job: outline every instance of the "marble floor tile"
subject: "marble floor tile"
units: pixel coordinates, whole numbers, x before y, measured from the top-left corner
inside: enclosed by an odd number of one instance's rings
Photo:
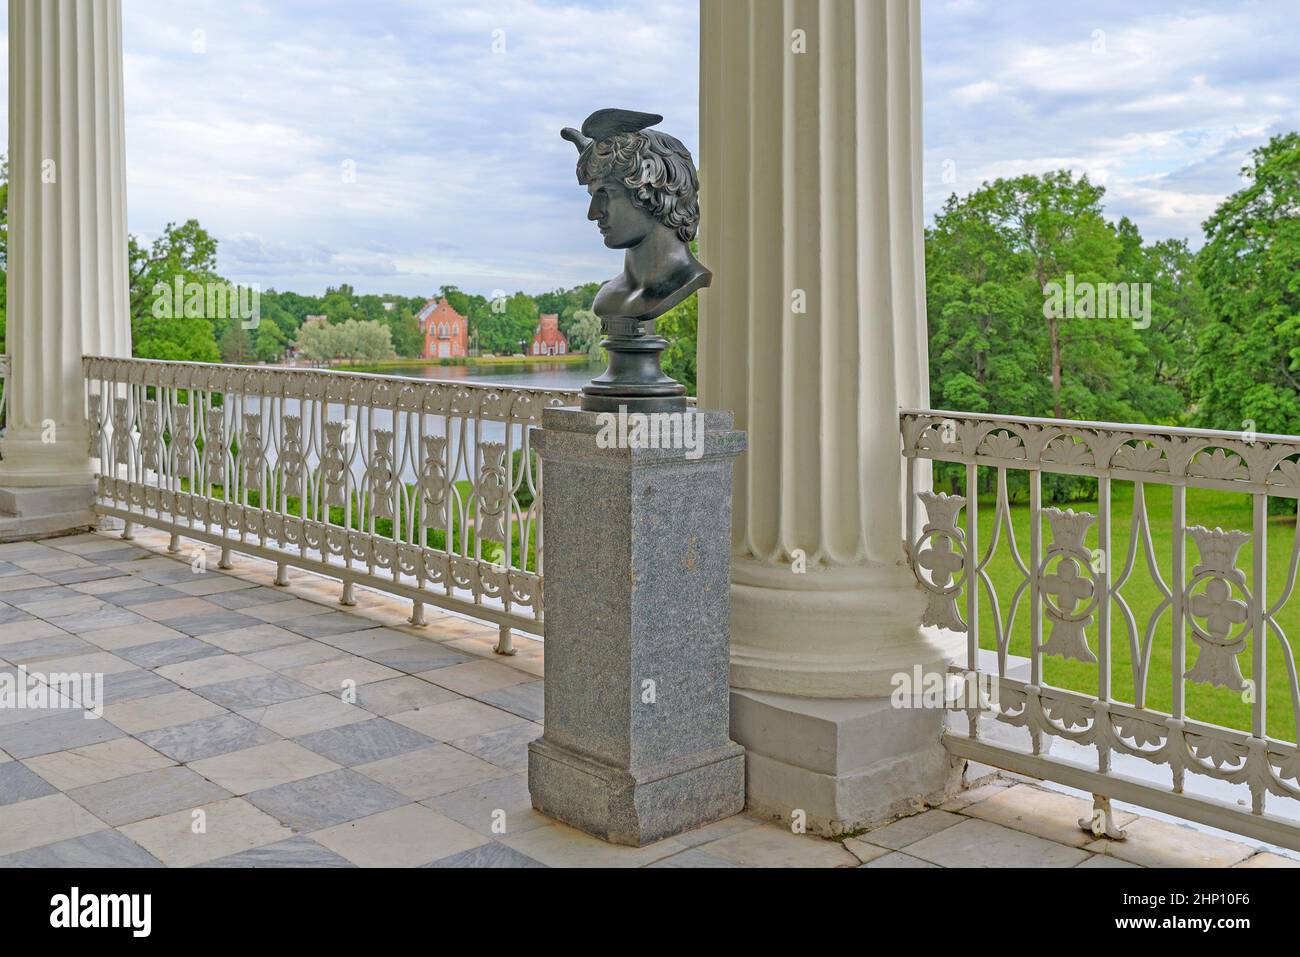
[[[279,738],[275,733],[238,714],[222,713],[211,717],[139,734],[140,741],[177,762],[188,763],[272,742]]]
[[[510,775],[508,771],[444,744],[436,743],[424,748],[381,760],[358,765],[356,770],[403,794],[412,800],[424,800]]]
[[[407,797],[349,768],[299,780],[249,794],[246,799],[255,806],[298,831],[312,832],[408,804]]]
[[[317,690],[333,694],[346,689],[354,689],[369,683],[400,677],[402,673],[365,658],[353,655],[346,655],[340,658],[284,669],[282,673],[288,677],[311,686]]]
[[[543,868],[547,866],[505,845],[492,841],[422,866],[432,868]]]
[[[499,842],[549,867],[579,867],[624,868],[641,867],[686,850],[685,846],[671,838],[638,848],[607,843],[563,824],[552,823],[545,826],[521,832],[509,833],[500,837]]]
[[[222,610],[218,612],[190,617],[169,618],[166,622],[168,626],[193,637],[201,637],[207,634],[228,631],[240,628],[250,628],[260,624],[258,620],[238,612]]]
[[[460,699],[459,695],[424,681],[414,676],[403,675],[398,677],[362,685],[356,688],[356,705],[374,714],[387,716],[395,713],[414,710]],[[342,692],[333,692],[337,696]]]
[[[0,805],[8,805],[57,793],[57,789],[22,763],[13,760],[0,764]]]
[[[105,710],[105,717],[129,733],[135,735],[140,733],[185,723],[223,713],[224,709],[210,701],[190,691],[178,691],[109,705]]]
[[[449,742],[455,747],[500,767],[513,771],[526,771],[528,763],[528,744],[542,735],[542,726],[533,722],[525,722],[482,734],[454,740]]]
[[[1092,801],[1023,784],[1012,787],[1001,789],[999,793],[966,808],[963,813],[969,816],[999,824],[1060,843],[1080,847],[1090,844],[1096,839],[1091,832],[1086,832],[1078,826],[1078,820],[1092,816]],[[1135,819],[1135,814],[1118,810],[1114,815],[1116,825],[1122,828]]]
[[[320,868],[351,868],[357,866],[303,834],[283,841],[255,848],[217,859],[197,866],[213,868],[288,868],[297,867]]]
[[[877,869],[916,868],[916,869],[935,868],[940,866],[914,857],[902,852],[891,852],[859,866],[864,868]]]
[[[452,856],[487,843],[487,838],[419,804],[408,805],[314,832],[313,839],[359,866],[366,867],[415,867]]]
[[[492,661],[479,660],[437,669],[417,676],[465,696],[477,697],[483,693],[530,681],[530,677],[520,671]]]
[[[106,829],[0,857],[0,868],[157,868],[162,866],[158,860],[119,831]]]
[[[188,636],[117,649],[115,653],[141,667],[151,669],[173,664],[221,654],[221,649],[192,637]]]
[[[356,722],[303,735],[294,739],[302,746],[343,766],[353,766],[380,761],[433,745],[434,741],[426,736],[405,726],[380,717],[376,717],[369,720]]]
[[[894,850],[898,850],[949,827],[959,824],[964,820],[960,815],[936,809],[903,818],[860,835],[862,841]]]
[[[1146,867],[1228,867],[1246,860],[1255,852],[1247,845],[1185,826],[1149,818],[1139,818],[1123,826],[1127,836],[1124,841],[1098,840],[1085,845],[1087,850],[1102,853]]]
[[[0,746],[15,759],[23,759],[98,743],[123,736],[123,730],[104,718],[86,718],[87,711],[74,710],[20,723],[0,726]]]
[[[174,619],[193,618],[205,616],[221,612],[222,608],[200,597],[188,596],[178,592],[176,598],[163,598],[157,601],[134,604],[132,611],[148,619],[165,623]]]
[[[514,834],[553,824],[553,820],[532,809],[526,775],[516,774],[494,777],[440,794],[422,802],[443,814],[483,834],[491,836]],[[677,839],[682,846],[688,846],[685,841]],[[481,769],[491,767],[484,764]]]
[[[268,623],[264,623],[255,626],[205,634],[203,640],[228,652],[242,655],[269,650],[304,642],[303,637]]]
[[[291,830],[242,798],[231,798],[193,809],[189,809],[123,826],[121,831],[166,865],[172,867],[189,867],[288,839],[293,836]],[[202,813],[203,829],[197,834],[194,828],[196,811]]]
[[[255,652],[247,655],[248,659],[272,670],[278,671],[333,659],[344,656],[345,652],[322,643],[295,635],[295,642],[263,651]]]
[[[268,670],[263,674],[198,687],[195,692],[225,708],[233,710],[244,710],[272,705],[318,694],[315,688]]]
[[[340,765],[292,741],[280,740],[274,742],[239,750],[192,762],[189,768],[235,795],[244,795],[338,769]]]
[[[0,857],[22,851],[82,836],[106,828],[105,824],[65,794],[59,793],[0,807]]]
[[[310,697],[304,697],[262,708],[252,708],[239,712],[246,718],[269,729],[282,736],[292,738],[320,730],[369,719],[373,716],[364,710],[326,694],[316,694]]]
[[[156,622],[150,622],[141,625],[121,626],[99,629],[84,633],[84,639],[102,649],[111,651],[185,638],[181,633]]]
[[[745,867],[856,867],[861,862],[840,844],[807,834],[795,834],[789,828],[774,824],[763,824],[699,846],[712,855]]]
[[[272,675],[271,671],[236,654],[221,654],[163,666],[156,669],[158,675],[183,687],[191,689],[251,677]]]
[[[277,619],[278,624],[306,637],[314,638],[357,631],[365,628],[365,621],[350,613],[333,611],[326,609],[324,613],[312,614],[306,617],[292,616],[282,619]],[[315,606],[319,609],[324,606]]]
[[[28,758],[24,763],[59,790],[68,791],[130,775],[155,770],[173,765],[174,761],[134,738],[125,736],[112,740]]]
[[[440,741],[451,741],[485,733],[525,722],[517,716],[470,699],[462,699],[409,711],[396,713],[390,716],[391,720],[398,722]]]
[[[363,655],[371,660],[401,672],[415,674],[472,661],[471,657],[433,642],[424,642],[419,647],[402,647],[385,650],[368,650]],[[422,675],[427,681],[429,675]]]
[[[475,699],[533,721],[542,721],[544,716],[544,681],[526,678],[526,682],[472,695]]]
[[[1086,852],[982,820],[968,819],[906,846],[906,854],[945,867],[1071,867],[1088,858]]]
[[[109,825],[118,826],[223,799],[229,796],[226,790],[185,767],[172,766],[123,777],[69,791],[68,795]]]

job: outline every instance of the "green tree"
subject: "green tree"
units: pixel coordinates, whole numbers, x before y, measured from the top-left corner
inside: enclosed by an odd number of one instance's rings
[[[580,310],[575,312],[568,334],[570,352],[585,352],[592,356],[598,356],[600,352],[601,330],[601,321],[591,310]]]
[[[1300,431],[1300,132],[1274,136],[1267,144],[1256,149],[1242,172],[1248,184],[1225,200],[1204,224],[1206,242],[1198,257],[1198,275],[1208,301],[1209,317],[1200,333],[1192,378],[1199,396],[1195,423],[1214,428],[1295,434]]]
[[[404,357],[418,357],[423,353],[424,339],[413,311],[407,306],[395,306],[386,324],[391,337],[391,343],[397,355]]]
[[[697,294],[693,293],[685,300],[657,319],[655,326],[657,333],[668,339],[669,344],[662,357],[662,367],[665,373],[683,384],[690,396],[697,393],[696,368],[698,316]]]
[[[256,355],[252,338],[239,322],[229,324],[221,339],[220,346],[221,357],[224,362],[236,364],[244,364],[250,362]]]
[[[966,197],[949,197],[926,236],[927,307],[930,336],[932,403],[941,408],[1090,419],[1154,421],[1179,415],[1186,403],[1176,384],[1159,381],[1157,370],[1173,353],[1153,348],[1169,330],[1136,328],[1132,318],[1061,317],[1046,307],[1050,285],[1153,282],[1146,273],[1175,252],[1149,253],[1131,221],[1112,228],[1102,214],[1103,189],[1066,171],[986,183]],[[1179,285],[1185,277],[1173,263],[1167,281]]]
[[[501,302],[488,305],[484,314],[480,314],[478,325],[479,348],[483,351],[509,355],[521,351],[520,342],[526,350],[537,329],[539,312],[537,304],[529,295],[519,292]]]
[[[312,362],[328,362],[338,357],[341,353],[339,336],[334,326],[327,323],[305,323],[300,327],[295,342],[296,347],[306,359]]]
[[[254,341],[254,350],[258,359],[267,363],[278,363],[283,359],[288,346],[288,339],[278,324],[263,318],[259,324],[253,337]]]
[[[170,308],[158,309],[162,289],[174,289],[176,280],[206,284],[222,281],[216,272],[217,241],[192,218],[179,226],[171,222],[147,250],[133,235],[128,239],[129,295],[134,355],[141,357],[182,361],[217,362],[220,356],[211,320],[205,317],[188,317],[173,303]]]

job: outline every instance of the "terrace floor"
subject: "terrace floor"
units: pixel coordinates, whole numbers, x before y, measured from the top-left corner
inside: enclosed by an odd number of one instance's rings
[[[193,543],[170,557],[165,534],[140,529],[131,543],[110,532],[0,546],[0,674],[102,673],[103,717],[89,719],[75,701],[55,700],[45,710],[0,706],[0,866],[718,866],[939,867],[990,866],[1300,866],[1300,861],[1155,818],[1118,815],[1128,841],[1095,841],[1074,825],[1089,809],[1088,801],[1020,779],[997,778],[945,804],[853,838],[831,842],[743,815],[640,849],[610,846],[535,813],[528,804],[525,746],[542,731],[542,644],[516,635],[516,657],[494,656],[496,628],[428,607],[429,625],[418,629],[405,624],[410,605],[358,587],[356,607],[341,608],[337,582],[291,570],[289,587],[274,587],[271,563],[236,556],[232,570],[218,570],[213,548],[202,571],[192,567]]]

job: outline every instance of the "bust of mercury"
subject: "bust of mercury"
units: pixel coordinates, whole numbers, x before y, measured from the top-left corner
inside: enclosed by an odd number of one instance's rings
[[[603,319],[618,317],[652,321],[711,282],[711,273],[694,257],[689,245],[696,235],[699,220],[698,177],[689,150],[674,136],[648,128],[662,121],[660,115],[617,109],[603,109],[590,114],[580,130],[565,128],[560,134],[578,147],[577,178],[591,196],[587,219],[596,223],[607,248],[625,250],[623,272],[600,287],[592,310]]]

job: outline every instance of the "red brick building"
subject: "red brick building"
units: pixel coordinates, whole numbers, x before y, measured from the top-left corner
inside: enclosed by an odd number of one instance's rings
[[[531,350],[531,355],[565,355],[568,351],[567,337],[558,328],[558,314],[541,314],[538,330],[533,338]]]
[[[416,316],[425,342],[422,358],[454,358],[467,356],[468,321],[451,307],[445,298],[435,299],[431,298]]]

